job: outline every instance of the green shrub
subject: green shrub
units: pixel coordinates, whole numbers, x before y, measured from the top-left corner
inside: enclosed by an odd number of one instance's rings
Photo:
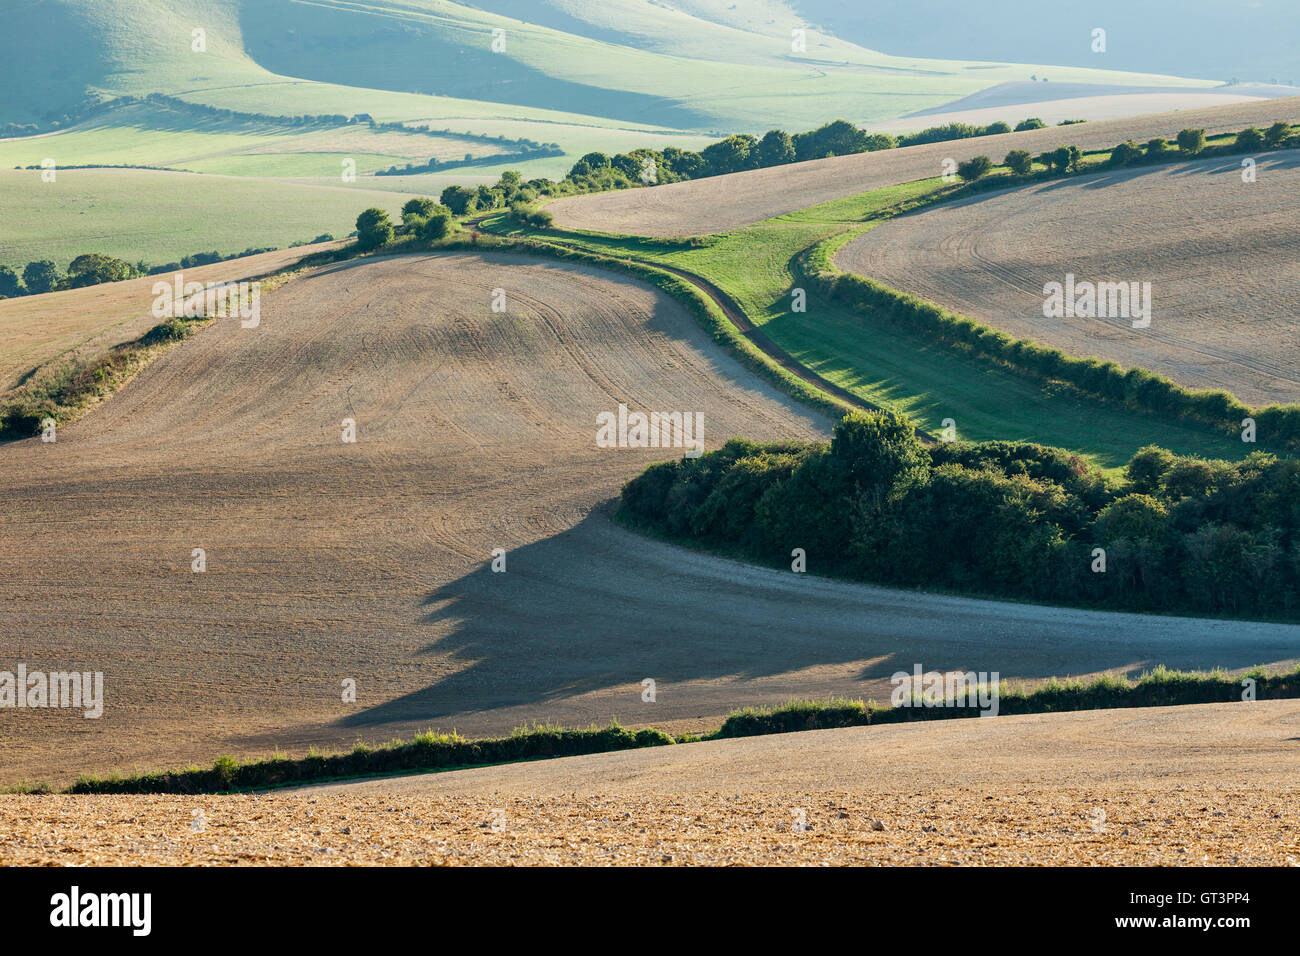
[[[1142,158],[1143,153],[1142,149],[1136,142],[1129,140],[1114,147],[1108,159],[1108,165],[1112,167],[1120,167],[1132,164]]]
[[[435,241],[443,239],[452,231],[452,217],[450,211],[445,208],[434,212],[422,223],[419,233],[420,237],[427,241]]]
[[[1265,143],[1270,148],[1277,148],[1281,146],[1287,138],[1290,132],[1291,128],[1290,124],[1280,121],[1273,123],[1264,134]]]
[[[1025,150],[1010,150],[1002,163],[1017,175],[1027,175],[1032,171],[1033,161],[1031,154]]]
[[[1238,132],[1236,139],[1236,146],[1247,151],[1256,151],[1265,147],[1265,134],[1257,128],[1251,127]]]
[[[363,250],[371,250],[384,246],[391,242],[394,236],[394,229],[389,219],[387,212],[374,206],[363,211],[356,220],[357,238],[358,247]]]
[[[987,174],[994,165],[988,156],[981,155],[959,163],[957,167],[957,173],[964,181],[973,181]]]
[[[1176,139],[1179,149],[1188,156],[1195,156],[1204,150],[1206,142],[1206,131],[1202,129],[1185,128],[1178,133]]]
[[[193,325],[181,318],[173,317],[154,327],[141,338],[144,345],[151,345],[182,340],[193,332]]]

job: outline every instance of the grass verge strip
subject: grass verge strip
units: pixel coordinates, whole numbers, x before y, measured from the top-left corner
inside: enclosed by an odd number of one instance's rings
[[[921,298],[891,288],[873,279],[841,271],[830,261],[834,252],[852,236],[842,233],[809,249],[801,264],[805,280],[819,296],[859,312],[869,312],[906,327],[948,347],[954,347],[997,366],[1009,369],[1038,381],[1066,386],[1093,400],[1139,412],[1172,418],[1209,428],[1222,435],[1238,435],[1247,418],[1253,419],[1259,434],[1268,436],[1271,443],[1293,450],[1300,449],[1300,405],[1270,406],[1252,409],[1224,390],[1190,390],[1163,376],[1139,367],[1126,369],[1113,361],[1077,357],[1027,339],[1019,339]]]

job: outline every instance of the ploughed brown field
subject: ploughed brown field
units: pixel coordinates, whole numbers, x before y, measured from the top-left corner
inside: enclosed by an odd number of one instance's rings
[[[1227,390],[1252,406],[1300,402],[1300,150],[1260,153],[1252,182],[1243,181],[1242,156],[1108,172],[975,197],[888,221],[852,241],[837,254],[836,265],[930,300],[1020,337],[1034,339],[1079,356],[1095,356],[1159,372],[1190,388]],[[1151,283],[1150,327],[1134,328],[1130,316],[1044,318],[1045,283],[1066,283],[1067,272],[1078,282]]]
[[[736,739],[263,794],[232,796],[0,796],[0,864],[113,865],[652,864],[1132,865],[1300,865],[1300,701],[1242,703],[942,721]]]
[[[817,204],[874,189],[942,175],[944,159],[960,161],[985,154],[998,163],[1011,149],[1024,149],[1036,154],[1065,144],[1086,149],[1105,149],[1132,138],[1142,143],[1157,135],[1172,139],[1182,127],[1205,128],[1208,135],[1231,132],[1253,125],[1264,128],[1276,121],[1300,122],[1300,96],[1155,114],[938,143],[819,160],[683,182],[586,196],[567,197],[547,205],[559,227],[658,237],[702,235],[726,231]]]
[[[152,315],[153,287],[158,282],[174,283],[178,274],[184,282],[232,282],[266,276],[290,267],[305,256],[340,246],[341,242],[328,242],[284,249],[168,273],[33,296],[0,300],[0,397],[35,370],[42,370],[78,358],[95,358],[116,345],[132,341],[147,333],[160,320]]]
[[[758,439],[826,437],[831,425],[772,389],[725,355],[679,305],[652,288],[585,268],[508,255],[447,254],[371,259],[319,269],[267,294],[256,330],[221,318],[158,359],[111,400],[59,432],[57,443],[23,440],[0,447],[0,670],[103,671],[106,701],[101,719],[48,709],[0,709],[0,783],[68,780],[80,772],[167,768],[236,755],[350,746],[432,727],[480,736],[543,718],[572,726],[610,719],[680,730],[714,725],[734,706],[833,693],[884,697],[895,670],[961,668],[1028,679],[1166,664],[1184,668],[1285,663],[1300,658],[1300,627],[1073,611],[885,590],[713,558],[642,537],[611,523],[605,508],[628,477],[682,450],[597,448],[595,415],[618,409],[701,412],[708,450],[735,433]],[[809,554],[809,570],[834,571],[834,555]],[[507,549],[506,574],[488,569],[497,548]],[[657,702],[642,702],[642,679],[657,681]],[[356,420],[357,443],[341,441],[342,421]],[[195,548],[206,551],[206,572],[190,570]],[[507,311],[491,311],[494,289],[505,290]],[[344,680],[356,681],[356,703],[341,700]]]

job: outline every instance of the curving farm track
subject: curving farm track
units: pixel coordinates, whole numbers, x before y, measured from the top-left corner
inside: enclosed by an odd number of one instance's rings
[[[611,718],[678,728],[710,724],[733,706],[830,693],[878,694],[898,667],[963,667],[1028,678],[1141,665],[1242,667],[1300,658],[1300,627],[1078,612],[889,591],[739,564],[648,540],[613,525],[602,508],[643,465],[670,453],[595,448],[594,415],[618,406],[702,412],[710,450],[734,433],[760,438],[825,436],[829,426],[724,356],[686,312],[654,289],[584,268],[504,255],[461,254],[368,260],[318,270],[265,297],[258,330],[220,320],[157,361],[113,399],[45,444],[32,440],[0,447],[0,668],[99,670],[105,673],[105,715],[97,721],[50,709],[0,711],[1,782],[67,779],[77,772],[172,766],[232,753],[347,745],[433,726],[471,734],[502,732],[531,719],[576,724]],[[487,568],[493,548],[508,549],[507,574]],[[642,703],[640,681],[658,681],[657,703]],[[339,440],[345,417],[359,425],[356,445]],[[206,549],[207,572],[190,571],[193,548]],[[356,680],[357,703],[341,701],[341,681]],[[810,555],[811,570],[833,570],[833,556]],[[495,288],[507,291],[506,313],[489,309]]]
[[[1226,389],[1251,405],[1300,402],[1300,343],[1297,339],[1296,301],[1300,300],[1300,237],[1295,226],[1300,210],[1300,150],[1261,154],[1253,182],[1243,182],[1240,157],[1112,172],[978,196],[886,222],[849,243],[836,256],[837,265],[933,301],[1021,337],[1035,339],[1077,355],[1092,355],[1159,372],[1190,388]],[[1128,318],[1043,317],[1044,283],[1065,281],[1068,272],[1079,281],[1151,282],[1153,312],[1150,327],[1135,329]]]
[[[981,154],[998,161],[1011,149],[1026,149],[1036,154],[1069,143],[1084,149],[1104,149],[1131,138],[1143,142],[1157,135],[1171,138],[1184,127],[1204,127],[1209,135],[1236,131],[1251,125],[1265,127],[1278,120],[1300,123],[1300,96],[1100,121],[1073,126],[980,137],[832,158],[644,188],[565,198],[547,205],[562,228],[662,237],[702,235],[730,230],[824,202],[878,188],[940,176],[945,158],[961,161]]]

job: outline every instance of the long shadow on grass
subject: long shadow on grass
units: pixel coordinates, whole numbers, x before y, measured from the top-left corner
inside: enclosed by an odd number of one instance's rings
[[[881,681],[918,663],[925,668],[999,671],[1004,679],[1032,679],[1164,663],[1177,668],[1242,668],[1300,657],[1300,627],[1059,609],[884,589],[710,557],[630,532],[597,511],[566,532],[508,552],[506,574],[480,569],[432,592],[425,603],[427,624],[452,627],[450,634],[426,648],[465,661],[467,666],[419,691],[366,710],[343,722],[344,727],[410,721],[438,722],[458,714],[524,705],[537,706],[537,719],[554,715],[549,705],[586,692],[616,689],[628,703],[621,715],[633,714],[643,678],[655,678],[660,699],[669,704],[682,683],[732,678],[737,707],[787,687],[767,681],[747,692],[743,682],[790,675],[788,693],[804,695],[864,694],[864,682]],[[699,710],[676,712],[660,703],[654,719],[692,716]],[[839,665],[824,681],[806,669]],[[809,569],[826,568],[826,556],[809,554]]]

